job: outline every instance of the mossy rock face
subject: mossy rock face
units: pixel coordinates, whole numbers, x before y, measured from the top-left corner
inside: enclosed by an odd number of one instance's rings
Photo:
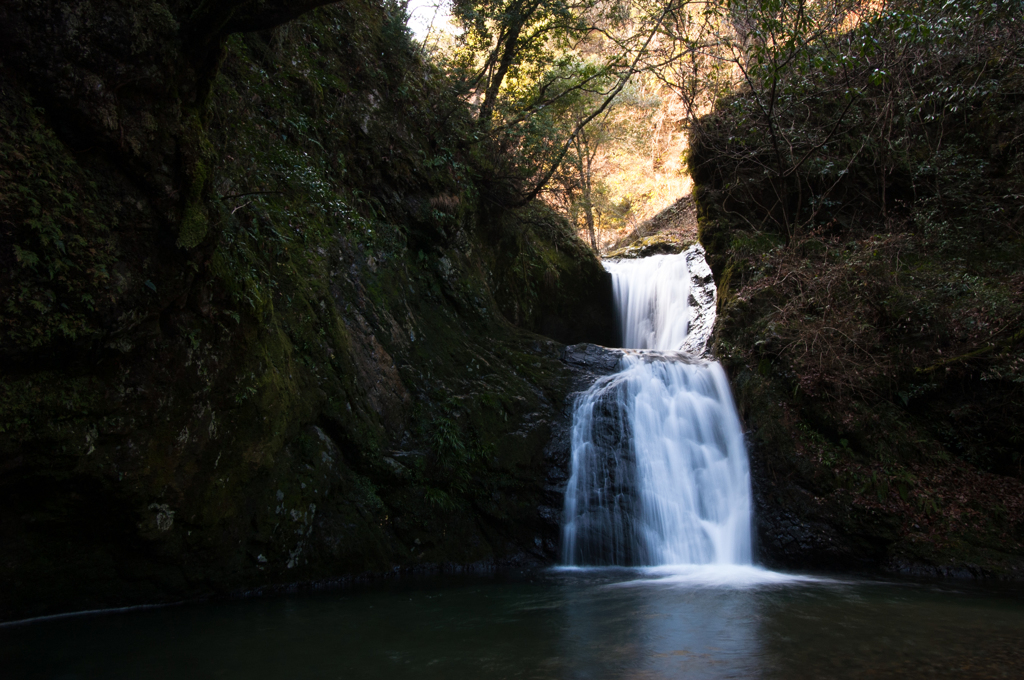
[[[751,464],[760,557],[766,564],[796,568],[866,568],[918,575],[1024,579],[1024,398],[1024,289],[1021,284],[1024,242],[1002,202],[1024,191],[1021,172],[953,173],[952,168],[1021,167],[1022,147],[1003,147],[1000,140],[1024,131],[1024,105],[1012,96],[1023,74],[1017,57],[991,83],[994,93],[963,116],[937,115],[950,146],[932,148],[913,117],[902,119],[899,143],[851,117],[845,136],[863,146],[812,151],[807,162],[846,168],[827,204],[828,215],[801,213],[785,228],[763,208],[819,193],[821,178],[808,172],[801,190],[775,183],[753,159],[760,129],[741,113],[754,107],[743,92],[731,96],[694,130],[690,157],[700,228],[720,293],[714,352],[732,376],[737,407],[751,434]],[[977,78],[1001,54],[997,48],[981,58],[965,43],[957,71],[913,86],[958,88],[951,80]],[[880,175],[869,170],[874,160],[896,147],[905,149],[900,170]],[[794,129],[807,130],[837,102],[823,96]],[[924,166],[943,182],[926,187],[912,180]],[[879,106],[878,92],[866,89],[853,108]],[[1001,126],[988,125],[994,109]]]
[[[1013,344],[945,364],[959,319],[978,313],[969,300],[946,297],[933,281],[956,279],[958,265],[939,255],[916,256],[902,286],[891,286],[897,249],[889,242],[853,239],[847,250],[830,243],[826,254],[797,252],[733,227],[727,248],[718,250],[719,313],[713,350],[733,378],[734,393],[743,421],[752,433],[751,463],[759,551],[765,564],[789,568],[874,569],[921,575],[1024,579],[1024,488],[1017,451],[1023,417],[1017,384],[993,376],[1013,365]],[[1003,274],[989,272],[982,285],[997,297],[1013,298]],[[951,317],[947,323],[928,322],[929,334],[905,319],[918,313]],[[879,311],[893,308],[906,296],[921,306],[901,314],[897,323]]]
[[[685,250],[695,243],[695,240],[685,239],[673,233],[660,233],[652,236],[644,237],[633,243],[605,254],[605,259],[634,259],[663,254],[677,254]]]
[[[516,324],[567,344],[589,342],[610,346],[618,346],[611,276],[583,242],[579,240],[567,220],[543,204],[535,203],[522,210],[506,214],[496,219],[481,218],[481,237],[495,241],[497,246],[478,255],[502,313]]]
[[[3,255],[30,253],[7,269],[0,284],[10,303],[0,311],[0,582],[0,619],[192,597],[410,569],[552,561],[556,558],[568,396],[590,378],[562,356],[560,344],[538,335],[552,314],[571,329],[587,318],[599,335],[606,277],[598,261],[538,205],[496,215],[483,212],[466,139],[474,123],[411,44],[399,13],[368,2],[321,9],[280,28],[214,39],[205,60],[184,49],[183,17],[164,14],[123,17],[70,35],[43,2],[4,7],[4,67],[0,72]],[[119,128],[106,129],[100,104],[74,94],[88,65],[107,98],[124,98]],[[110,86],[133,58],[155,74],[150,86]],[[126,48],[98,64],[75,61],[111,40]]]
[[[641,223],[610,246],[611,252],[604,255],[608,258],[617,257],[643,257],[647,255],[678,252],[696,242],[698,227],[696,219],[696,208],[693,196],[689,194],[682,196],[655,215]],[[664,243],[663,249],[654,248],[648,251],[641,248],[635,249],[648,241],[651,245]],[[677,241],[685,244],[678,250],[673,250]]]

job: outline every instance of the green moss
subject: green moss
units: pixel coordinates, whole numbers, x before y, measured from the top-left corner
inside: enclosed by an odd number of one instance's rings
[[[178,246],[185,249],[195,248],[206,238],[209,228],[209,219],[205,202],[207,186],[210,176],[210,164],[215,156],[215,151],[207,136],[203,118],[198,110],[190,109],[183,114],[181,146],[186,176],[185,202],[177,242]]]
[[[202,192],[202,183],[197,181],[189,190],[186,206],[181,223],[177,244],[180,248],[191,249],[197,247],[207,235],[209,224],[209,220],[201,200]]]
[[[43,112],[28,95],[6,83],[0,83],[0,181],[5,189],[0,194],[0,262],[9,274],[0,281],[0,341],[9,346],[29,348],[44,346],[56,340],[74,340],[94,337],[101,332],[101,311],[109,297],[110,270],[116,261],[110,231],[117,221],[97,193],[96,186],[46,124]]]

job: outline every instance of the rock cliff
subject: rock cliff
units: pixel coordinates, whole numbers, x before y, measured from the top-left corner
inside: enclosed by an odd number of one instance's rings
[[[422,61],[397,7],[355,0],[303,13],[321,2],[222,2],[85,0],[60,3],[16,0],[0,5],[0,292],[0,582],[0,619],[334,580],[401,570],[550,560],[557,541],[557,476],[550,471],[568,396],[586,378],[555,341],[611,340],[609,277],[563,222],[539,205],[509,211],[484,200],[486,159],[472,142],[474,122],[443,77]]]

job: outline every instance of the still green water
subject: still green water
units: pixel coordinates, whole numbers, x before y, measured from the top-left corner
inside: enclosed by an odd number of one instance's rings
[[[356,679],[434,678],[471,679],[856,678],[1024,678],[1024,594],[1018,589],[983,588],[965,584],[828,579],[796,579],[748,568],[734,568],[732,572],[651,570],[551,571],[525,575],[408,580],[308,595],[272,597],[50,619],[0,627],[0,678],[133,678]]]

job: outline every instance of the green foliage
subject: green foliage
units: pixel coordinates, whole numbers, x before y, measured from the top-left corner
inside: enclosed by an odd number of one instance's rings
[[[604,114],[628,83],[657,28],[657,22],[645,21],[641,14],[631,18],[621,5],[608,6],[588,0],[569,2],[562,0],[467,0],[453,5],[453,17],[461,31],[447,50],[439,49],[432,55],[452,73],[467,102],[476,108],[483,153],[481,173],[488,181],[492,200],[506,204],[523,205],[550,188],[551,180],[580,144],[585,128]]]
[[[461,436],[457,422],[453,418],[454,412],[449,404],[443,414],[434,420],[433,431],[431,442],[435,467],[442,473],[450,473],[458,468],[467,461],[467,450]]]
[[[588,27],[585,17],[593,2],[574,3],[563,0],[460,0],[452,4],[453,18],[462,30],[459,40],[459,48],[452,56],[452,66],[464,76],[470,89],[480,89],[483,93],[480,112],[481,121],[489,122],[499,103],[499,94],[503,105],[512,110],[523,110],[544,96],[543,91],[556,83],[559,78],[551,69],[564,59],[564,50],[586,33]],[[535,87],[543,81],[543,87]]]
[[[876,11],[865,11],[852,26],[843,3],[820,5],[832,10],[817,21],[801,10],[803,3],[749,3],[742,6],[751,27],[734,46],[734,62],[742,74],[743,94],[721,99],[715,116],[698,124],[691,169],[700,184],[717,188],[722,211],[747,215],[744,206],[755,206],[762,216],[758,228],[774,230],[789,237],[824,227],[834,233],[850,228],[866,216],[908,221],[942,248],[998,236],[1017,219],[1011,204],[1022,189],[1019,181],[1024,155],[1019,141],[1024,119],[1015,95],[1022,78],[1022,23],[1018,3],[998,3],[977,7],[970,3],[895,3]],[[711,157],[729,162],[705,163]]]
[[[455,500],[449,494],[442,490],[432,487],[426,487],[424,493],[427,503],[434,509],[446,513],[451,513],[456,511],[459,507]]]
[[[100,311],[109,295],[108,285],[115,255],[109,229],[116,224],[110,210],[99,202],[95,185],[44,121],[43,112],[28,97],[22,99],[6,86],[0,92],[0,264],[5,271],[0,280],[0,342],[7,346],[26,348],[44,345],[56,340],[74,340],[97,336],[101,331]]]

